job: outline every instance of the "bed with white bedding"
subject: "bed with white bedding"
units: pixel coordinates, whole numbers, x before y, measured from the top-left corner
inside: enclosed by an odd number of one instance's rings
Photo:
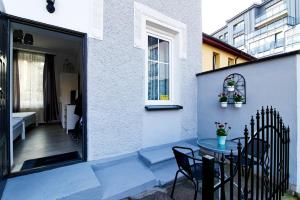
[[[18,113],[13,113],[13,118],[19,118],[23,119],[25,126],[26,127],[27,127],[33,124],[37,126],[38,122],[37,120],[38,120],[36,112],[16,112]]]
[[[13,118],[11,122],[13,127],[13,140],[15,140],[18,136],[22,135],[21,136],[24,141],[25,137],[25,124],[22,118]]]

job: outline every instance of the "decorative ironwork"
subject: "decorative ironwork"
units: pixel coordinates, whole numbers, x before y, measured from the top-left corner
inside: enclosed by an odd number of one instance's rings
[[[223,93],[226,94],[226,95],[228,99],[228,104],[234,104],[234,94],[236,93],[242,96],[243,98],[243,104],[246,104],[246,83],[245,79],[242,75],[237,73],[233,73],[226,77],[223,83]],[[234,87],[234,91],[228,91],[227,86],[227,84],[229,80],[234,80],[235,84]]]
[[[243,138],[237,138],[237,156],[232,153],[225,157],[229,162],[229,168],[230,172],[229,176],[225,178],[224,166],[226,163],[223,154],[221,160],[218,161],[220,166],[220,181],[213,187],[205,187],[204,193],[216,194],[215,191],[219,190],[219,199],[224,200],[226,198],[231,200],[235,199],[242,200],[254,199],[261,200],[274,200],[280,199],[289,188],[289,156],[290,128],[285,126],[281,117],[276,109],[267,107],[266,109],[263,108],[256,113],[256,117],[252,116],[250,124],[250,130],[245,126]],[[229,188],[229,193],[225,194],[225,188]],[[203,174],[207,173],[206,169],[203,169]],[[212,200],[215,198],[211,197],[206,200]],[[210,171],[214,169],[212,164]],[[224,187],[228,183],[230,187]],[[204,178],[202,182],[206,181]]]

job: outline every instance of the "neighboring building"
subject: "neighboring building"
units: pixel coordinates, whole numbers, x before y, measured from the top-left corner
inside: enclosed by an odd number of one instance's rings
[[[300,1],[296,0],[263,0],[262,4],[255,4],[228,20],[225,26],[213,33],[212,36],[222,40],[227,43],[234,46],[239,49],[258,58],[282,53],[300,49]]]
[[[7,104],[0,104],[0,119],[7,119],[7,123],[0,127],[1,137],[8,138],[8,144],[0,144],[1,156],[0,165],[3,166],[0,175],[0,179],[10,173],[17,151],[13,150],[13,125],[9,126],[12,121],[12,103],[13,89],[8,87],[12,80],[12,54],[14,48],[35,52],[49,52],[55,55],[54,62],[59,69],[55,71],[57,84],[64,82],[75,83],[75,88],[82,96],[82,115],[83,131],[79,141],[82,148],[80,155],[82,161],[89,161],[133,153],[146,147],[150,147],[197,137],[197,88],[195,74],[201,70],[201,51],[200,46],[202,42],[201,15],[201,1],[195,0],[184,1],[180,0],[165,1],[157,0],[106,1],[102,0],[58,1],[54,3],[55,10],[52,14],[47,11],[46,6],[54,1],[32,0],[28,1],[10,0],[3,0],[6,13],[1,13],[0,23],[0,56],[2,67],[0,72],[1,78],[6,77],[0,81],[1,102],[3,96]],[[63,113],[59,120],[65,119],[69,123],[74,125],[75,119],[69,118],[68,113],[73,117],[74,110],[68,108],[68,104],[62,104],[59,108]],[[35,73],[39,78],[34,86],[39,86],[37,93],[42,94],[43,69]],[[74,77],[60,76],[60,72],[76,72]],[[27,38],[12,37],[12,32],[27,34]],[[65,99],[69,101],[76,92],[67,90]],[[44,55],[39,54],[33,62],[44,63]],[[37,142],[41,148],[49,144],[47,135],[41,143]],[[57,100],[61,102],[62,94],[57,94]],[[22,55],[25,64],[28,56]],[[35,99],[39,103],[43,106],[43,101]],[[56,153],[64,153],[56,148]],[[36,153],[44,152],[36,149]],[[63,92],[57,85],[57,90]],[[6,64],[11,67],[6,69]],[[53,11],[50,5],[49,11]]]
[[[256,58],[230,45],[220,40],[208,35],[208,34],[203,33],[202,55],[202,71],[209,71],[228,66],[255,60]]]

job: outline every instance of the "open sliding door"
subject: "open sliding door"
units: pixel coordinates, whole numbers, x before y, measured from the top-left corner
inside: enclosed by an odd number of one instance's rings
[[[5,15],[2,15],[0,11],[0,199],[3,192],[6,182],[7,175],[9,171],[9,146],[8,142],[10,125],[9,114],[10,106],[9,108],[10,86],[9,71],[8,67],[9,57],[9,25],[8,20]]]

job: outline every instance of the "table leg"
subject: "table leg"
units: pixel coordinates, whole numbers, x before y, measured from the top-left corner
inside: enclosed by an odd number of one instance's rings
[[[23,120],[22,125],[22,132],[21,136],[22,140],[25,140],[25,123]]]
[[[35,116],[36,120],[36,127],[38,127],[38,114],[36,112]]]

